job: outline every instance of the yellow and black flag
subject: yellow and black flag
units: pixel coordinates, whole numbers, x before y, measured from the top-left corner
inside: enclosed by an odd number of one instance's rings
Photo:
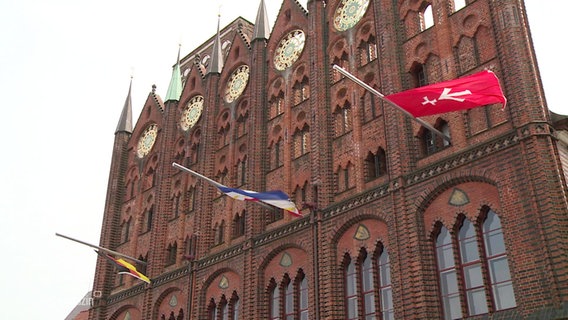
[[[146,282],[146,283],[150,283],[152,281],[148,277],[139,271],[137,269],[135,266],[121,258],[116,259],[109,254],[100,252],[97,250],[95,250],[98,254],[106,258],[114,264],[118,270],[118,274],[126,274],[134,277]]]

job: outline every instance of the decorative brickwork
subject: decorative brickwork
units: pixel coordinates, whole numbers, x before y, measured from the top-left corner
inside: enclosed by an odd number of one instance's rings
[[[567,120],[548,111],[540,82],[523,0],[468,0],[456,12],[454,0],[411,1],[309,0],[305,9],[296,0],[283,0],[270,35],[240,17],[181,60],[184,87],[179,100],[164,101],[154,91],[149,94],[133,130],[116,131],[100,245],[148,262],[138,267],[152,279],[151,285],[119,276],[104,259],[97,262],[89,320],[182,319],[437,319],[463,318],[514,319],[561,319],[568,316],[568,186]],[[385,95],[428,83],[449,80],[490,68],[498,76],[508,101],[506,108],[496,105],[422,118],[432,126],[446,129],[452,142],[436,142],[430,131],[331,68],[334,62]],[[288,193],[304,214],[302,218],[250,202],[240,202],[222,195],[211,184],[172,167],[173,161],[226,185],[254,191],[281,190]],[[157,127],[155,144],[138,142],[149,125]],[[203,103],[201,113],[192,114],[190,123],[187,106],[197,98]],[[213,55],[213,48],[220,48],[221,55]]]

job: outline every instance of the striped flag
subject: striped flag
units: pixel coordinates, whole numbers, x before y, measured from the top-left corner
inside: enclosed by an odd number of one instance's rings
[[[296,206],[290,199],[288,195],[282,191],[279,190],[263,192],[257,192],[253,191],[230,188],[223,185],[218,185],[217,187],[221,192],[234,199],[244,201],[257,201],[271,205],[275,207],[283,209],[298,217],[302,216],[299,210]]]
[[[242,201],[251,201],[283,209],[298,217],[302,217],[301,213],[294,203],[290,199],[290,198],[285,192],[278,190],[263,192],[258,192],[246,190],[231,188],[217,182],[192,170],[178,164],[174,162],[172,165],[174,167],[191,174],[194,176],[202,179],[219,189],[224,194],[234,199]]]

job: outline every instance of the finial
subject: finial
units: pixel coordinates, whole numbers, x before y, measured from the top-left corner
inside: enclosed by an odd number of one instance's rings
[[[156,88],[157,88],[155,84],[153,84],[152,87],[152,93],[155,93],[156,92]]]

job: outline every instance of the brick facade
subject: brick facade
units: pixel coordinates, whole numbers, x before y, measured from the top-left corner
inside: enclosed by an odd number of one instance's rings
[[[456,8],[453,0],[409,1],[370,1],[360,20],[340,31],[335,19],[341,0],[309,1],[306,9],[294,0],[284,0],[268,39],[253,36],[255,26],[241,17],[219,31],[219,39],[214,37],[180,60],[184,86],[180,99],[164,101],[154,91],[149,94],[133,131],[116,131],[100,245],[148,262],[139,268],[153,280],[151,284],[118,275],[107,261],[98,259],[93,290],[94,303],[88,319],[210,319],[216,306],[218,319],[224,319],[220,306],[227,305],[231,314],[238,308],[239,319],[270,319],[272,290],[289,282],[299,291],[301,279],[307,280],[308,319],[347,319],[349,311],[346,301],[347,269],[352,261],[360,273],[365,256],[376,258],[388,251],[394,319],[443,319],[444,306],[436,241],[446,228],[455,242],[467,221],[476,228],[483,280],[480,289],[489,308],[476,317],[498,319],[552,319],[568,317],[568,226],[566,120],[552,117],[545,104],[523,0],[466,0],[464,8]],[[485,69],[493,70],[499,78],[508,101],[506,108],[496,105],[422,118],[450,135],[451,143],[427,139],[428,130],[331,69],[335,62],[385,95],[415,87],[423,80],[430,83],[453,79]],[[280,189],[290,194],[305,216],[301,218],[223,196],[209,184],[171,166],[174,161],[228,186],[258,191]],[[515,301],[512,307],[500,307],[493,279],[492,259],[483,243],[485,219],[494,212],[500,222],[504,248],[499,261],[507,262]],[[306,41],[299,57],[282,70],[275,67],[274,56],[281,47],[281,40],[297,29],[302,31]],[[197,96],[203,96],[203,110],[197,124],[185,131],[179,123],[185,107]],[[233,99],[226,99],[226,87],[244,65],[249,67],[244,91]],[[138,157],[138,143],[145,129],[154,123],[158,128],[157,139],[148,154]],[[464,293],[469,290],[461,280],[459,286],[462,317],[476,318]],[[388,318],[386,307],[376,286],[373,297],[378,319]],[[214,62],[213,48],[217,40],[224,57]],[[426,28],[428,3],[432,12],[433,26]],[[460,245],[453,244],[454,258],[459,261]],[[208,64],[221,62],[222,70],[218,73]],[[355,304],[363,320],[364,301]],[[300,320],[300,310],[293,317]]]

